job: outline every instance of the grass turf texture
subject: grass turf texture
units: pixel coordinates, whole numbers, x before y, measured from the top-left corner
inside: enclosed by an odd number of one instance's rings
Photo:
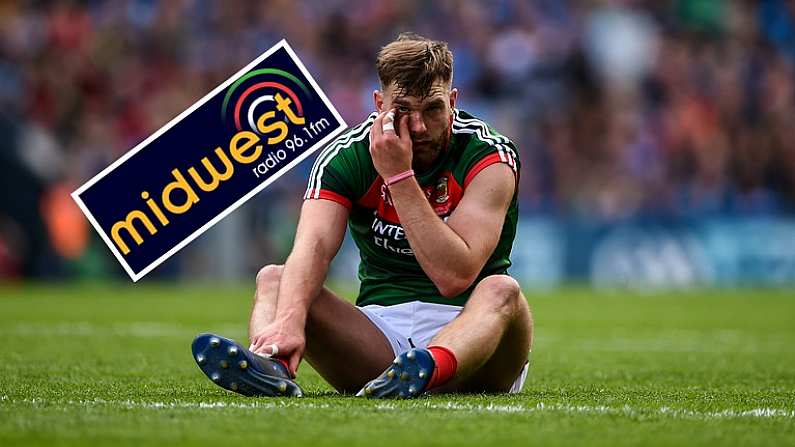
[[[795,298],[790,291],[712,291],[642,295],[623,292],[593,292],[575,288],[527,296],[535,313],[537,334],[528,381],[521,395],[446,395],[406,401],[369,401],[335,394],[307,364],[302,365],[298,378],[309,397],[300,400],[244,398],[221,390],[204,377],[193,362],[188,348],[195,333],[211,330],[244,341],[251,287],[149,285],[116,285],[0,287],[0,445],[252,445],[379,445],[630,445],[795,445]]]

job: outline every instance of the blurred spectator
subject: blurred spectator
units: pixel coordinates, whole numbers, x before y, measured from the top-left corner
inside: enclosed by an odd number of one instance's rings
[[[280,39],[287,38],[349,123],[358,123],[371,109],[371,92],[377,85],[373,63],[377,49],[401,31],[411,30],[449,41],[456,58],[454,83],[461,91],[461,107],[479,115],[518,142],[523,160],[521,208],[524,212],[590,216],[607,220],[650,215],[681,217],[723,214],[791,214],[795,202],[795,80],[795,1],[783,0],[721,2],[716,0],[620,1],[401,1],[382,3],[330,0],[314,2],[178,0],[38,1],[0,2],[0,108],[4,116],[0,154],[4,180],[25,178],[25,188],[4,186],[0,210],[0,275],[54,273],[34,267],[53,247],[60,257],[77,262],[91,253],[90,229],[76,221],[76,208],[63,197]],[[309,162],[253,202],[252,208],[281,195],[280,207],[259,207],[250,218],[252,245],[260,251],[251,264],[281,257],[294,220]]]

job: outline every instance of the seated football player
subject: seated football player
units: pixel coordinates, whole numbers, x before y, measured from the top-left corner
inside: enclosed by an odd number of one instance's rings
[[[247,348],[219,335],[201,334],[193,343],[193,354],[202,371],[221,387],[246,395],[273,396],[299,396],[303,394],[294,377],[304,358],[338,391],[374,398],[411,398],[427,392],[519,392],[526,377],[533,330],[531,312],[517,282],[507,272],[517,221],[517,188],[520,162],[513,142],[479,119],[456,107],[458,91],[452,87],[452,54],[444,43],[405,33],[381,49],[376,64],[381,88],[373,93],[375,111],[320,152],[311,171],[292,250],[284,265],[267,265],[258,272]],[[323,286],[329,265],[339,250],[347,226],[360,251],[360,289],[355,306]]]

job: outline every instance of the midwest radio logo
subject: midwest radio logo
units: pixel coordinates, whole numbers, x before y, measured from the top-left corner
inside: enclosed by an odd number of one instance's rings
[[[284,39],[74,192],[72,196],[132,279],[136,281],[154,268],[345,129],[346,124]]]

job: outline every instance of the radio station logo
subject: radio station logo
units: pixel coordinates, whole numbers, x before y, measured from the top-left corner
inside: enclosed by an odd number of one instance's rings
[[[225,82],[73,193],[73,197],[134,281],[140,278],[295,165],[343,131],[346,125],[287,43],[282,41]]]
[[[225,123],[232,126],[236,131],[241,132],[245,129],[255,133],[266,140],[266,144],[271,146],[283,143],[284,147],[272,153],[252,170],[257,177],[265,174],[288,155],[287,151],[294,151],[303,147],[331,125],[326,117],[316,121],[308,122],[305,115],[301,97],[312,99],[312,92],[299,78],[283,70],[272,68],[264,68],[249,73],[230,86],[226,92],[222,106],[221,116]]]

